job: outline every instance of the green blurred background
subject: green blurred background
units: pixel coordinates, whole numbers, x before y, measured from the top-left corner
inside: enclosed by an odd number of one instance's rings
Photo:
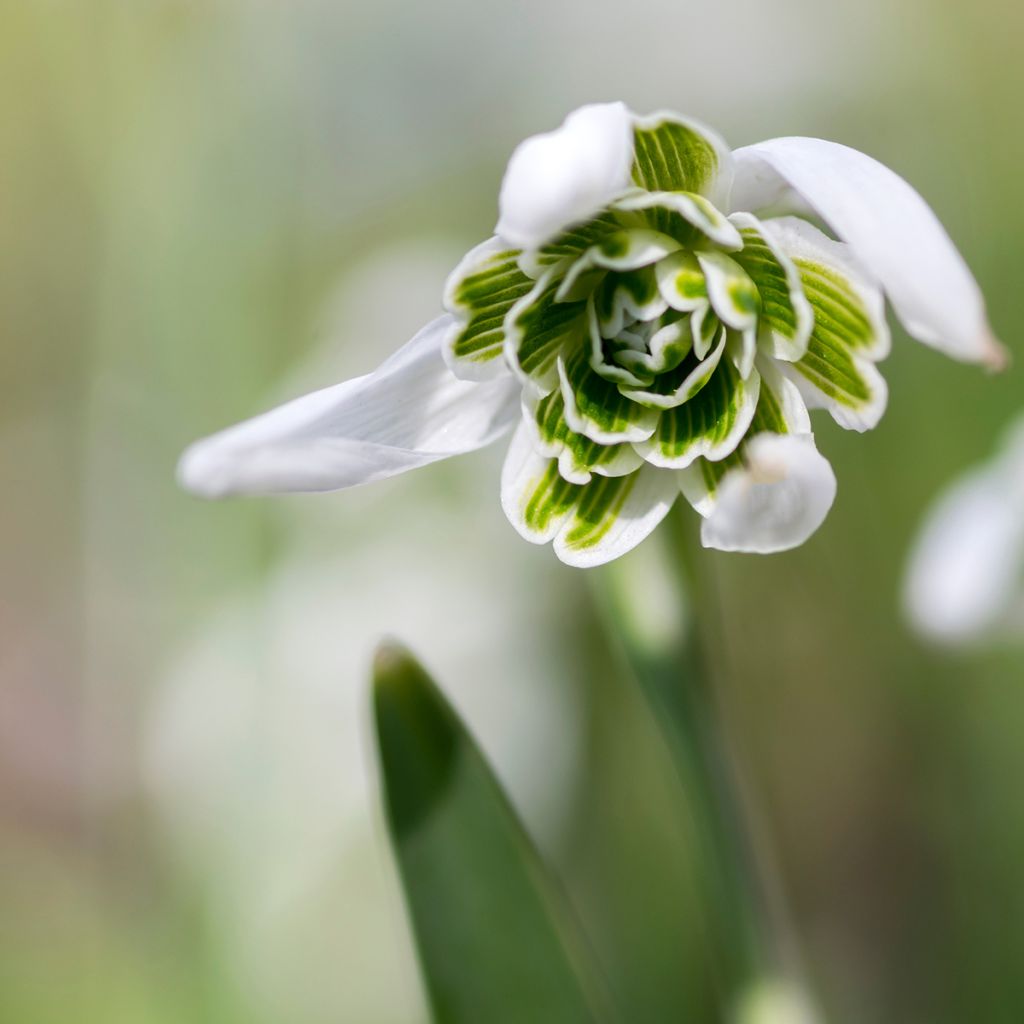
[[[0,766],[0,1020],[14,1024],[61,1022],[413,1022],[425,1019],[417,970],[379,811],[366,688],[371,651],[383,633],[399,635],[430,665],[473,728],[571,895],[631,1022],[708,1020],[707,965],[694,917],[688,824],[655,723],[604,644],[587,578],[517,539],[497,505],[498,450],[358,491],[318,498],[202,504],[175,489],[174,460],[187,442],[305,389],[369,369],[434,313],[446,271],[493,226],[501,169],[515,143],[585,101],[621,98],[640,112],[670,106],[713,123],[735,146],[781,134],[824,135],[866,150],[906,175],[934,205],[986,290],[995,329],[1020,357],[1024,262],[1022,9],[998,0],[873,0],[825,5],[806,0],[659,3],[307,0],[0,0]],[[929,651],[902,624],[898,599],[905,554],[932,495],[959,470],[986,455],[1024,396],[1017,372],[995,379],[949,362],[899,335],[886,368],[892,403],[879,429],[858,437],[819,420],[819,446],[835,463],[840,497],[826,525],[804,549],[779,557],[716,556],[729,644],[722,654],[728,721],[775,846],[813,988],[831,1022],[1018,1022],[1024,1018],[1024,654],[1008,649],[969,654]]]

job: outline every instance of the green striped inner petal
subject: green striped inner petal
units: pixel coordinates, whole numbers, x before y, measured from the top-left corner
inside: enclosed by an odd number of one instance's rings
[[[703,361],[691,348],[683,360],[669,371],[662,373],[646,387],[637,389],[622,387],[622,393],[642,405],[657,409],[671,409],[691,400],[708,384],[718,365],[725,347],[726,335],[724,329],[720,333],[719,343]]]
[[[592,548],[604,538],[615,523],[629,496],[639,479],[638,472],[624,476],[612,477],[595,477],[581,489],[576,505],[562,530],[561,543],[567,548],[578,551]]]
[[[708,304],[708,290],[704,272],[694,255],[689,252],[679,252],[670,255],[660,261],[655,268],[660,290],[667,303],[673,308],[685,312],[693,311]]]
[[[728,327],[738,331],[752,330],[756,326],[761,305],[757,289],[750,277],[734,258],[715,251],[696,253],[697,262],[704,274],[710,303],[719,317]]]
[[[562,394],[565,401],[565,416],[572,430],[602,444],[612,444],[646,439],[654,432],[658,414],[643,407],[624,396],[616,385],[594,371],[590,364],[588,350],[581,346],[559,361],[559,372]]]
[[[674,238],[688,247],[711,241],[725,249],[734,250],[741,248],[742,240],[737,228],[706,197],[690,192],[650,192],[638,190],[615,201],[614,208],[626,212],[639,212],[650,227]]]
[[[569,512],[578,498],[581,487],[566,480],[559,472],[557,461],[552,460],[533,486],[533,490],[526,499],[523,508],[523,521],[532,532],[539,535],[549,534],[553,526]]]
[[[790,433],[789,426],[783,408],[781,398],[762,376],[761,387],[757,406],[747,434],[748,438],[762,432],[768,432],[778,434]]]
[[[511,307],[531,290],[533,283],[517,266],[518,250],[479,252],[480,246],[457,269],[447,287],[445,299],[446,308],[465,322],[449,342],[451,352],[456,360],[479,364],[486,363],[501,356],[504,343],[504,320]]]
[[[723,325],[709,305],[705,304],[694,311],[691,317],[691,328],[694,341],[694,350],[698,359],[703,359],[714,345]]]
[[[868,310],[853,284],[835,268],[810,260],[797,258],[795,262],[806,295],[813,309],[816,335],[849,349],[869,351],[876,346],[878,339],[876,330]]]
[[[602,330],[598,308],[602,295],[600,292],[589,301],[587,313],[588,337],[587,352],[590,365],[594,372],[605,380],[615,384],[624,384],[628,386],[640,386],[648,381],[648,375],[639,375],[632,369],[628,369],[619,363],[619,354],[627,344],[620,324],[615,331],[606,332]],[[614,337],[614,341],[602,336],[606,333]],[[621,305],[616,307],[621,315]]]
[[[555,274],[549,271],[509,312],[506,322],[506,353],[512,365],[546,389],[553,388],[557,382],[556,364],[559,355],[569,343],[582,344],[586,330],[586,302],[557,302],[555,296],[558,286]]]
[[[598,243],[607,235],[620,230],[623,226],[611,212],[605,212],[588,222],[572,227],[537,250],[529,250],[522,253],[519,262],[521,269],[530,277],[536,279],[553,266],[575,260],[585,251]]]
[[[872,350],[877,341],[874,327],[865,305],[852,285],[836,270],[818,263],[797,259],[796,263],[806,295],[814,312],[814,323],[806,353],[793,367],[817,390],[834,402],[853,411],[868,409],[880,401],[883,385],[873,363],[858,353]]]
[[[611,275],[606,279],[598,305],[599,319],[603,328],[618,325],[618,330],[606,330],[607,337],[618,334],[626,317],[634,320],[649,321],[661,316],[667,308],[667,303],[660,293],[654,268],[649,265],[635,269]]]
[[[690,318],[675,311],[668,311],[651,324],[646,346],[643,350],[623,349],[615,353],[614,358],[617,363],[632,372],[647,385],[654,382],[655,377],[678,367],[693,349],[692,326]]]
[[[650,192],[669,191],[683,191],[708,195],[719,172],[719,157],[715,145],[693,126],[665,116],[653,122],[641,121],[634,128],[634,160],[632,175],[635,184]]]
[[[625,273],[656,263],[668,254],[678,250],[680,246],[678,242],[668,236],[646,228],[619,231],[606,236],[600,243],[587,250],[568,269],[558,292],[559,298],[585,298],[594,289],[579,291],[581,285],[599,269]]]
[[[721,360],[716,370],[704,386],[688,402],[662,412],[655,433],[649,440],[636,444],[637,450],[645,460],[655,465],[673,468],[685,467],[701,456],[715,460],[723,459],[734,451],[749,426],[756,407],[760,386],[760,375],[755,371],[745,381],[729,360]]]
[[[759,294],[761,334],[769,354],[776,358],[792,362],[800,358],[806,351],[814,316],[805,294],[795,264],[765,234],[756,218],[748,214],[734,214],[731,219],[739,227],[743,240],[743,250],[732,254],[732,258],[744,269],[754,283]]]
[[[564,415],[564,400],[560,391],[555,391],[539,399],[533,412],[542,454],[559,459],[559,471],[570,482],[580,484],[589,482],[592,473],[609,476],[625,475],[640,467],[642,461],[629,444],[602,445],[570,430]]]

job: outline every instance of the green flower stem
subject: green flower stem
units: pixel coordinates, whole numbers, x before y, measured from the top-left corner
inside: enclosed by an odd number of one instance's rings
[[[672,514],[649,543],[600,573],[599,599],[611,633],[618,637],[628,661],[661,728],[688,802],[697,847],[696,858],[705,906],[705,931],[712,948],[723,1009],[730,1015],[743,995],[764,979],[783,975],[784,935],[780,933],[763,859],[763,846],[755,837],[720,712],[714,670],[724,649],[708,553],[699,548],[691,520]]]

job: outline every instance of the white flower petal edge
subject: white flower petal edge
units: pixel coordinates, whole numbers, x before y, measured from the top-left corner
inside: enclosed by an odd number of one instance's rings
[[[454,455],[484,447],[508,431],[519,417],[519,385],[511,375],[478,384],[454,378],[442,357],[442,346],[455,321],[447,315],[435,319],[372,373],[301,397],[192,445],[182,456],[177,473],[183,487],[202,497],[336,490],[381,479]]]
[[[1014,614],[1024,607],[1024,423],[1022,419],[1004,453],[992,463],[958,478],[936,501],[912,550],[904,583],[903,604],[906,617],[919,633],[938,643],[954,646],[967,645],[995,636],[1004,628],[1014,629]]]
[[[820,527],[832,505],[836,494],[836,480],[830,464],[816,449],[811,435],[778,435],[765,433],[753,437],[746,446],[743,466],[729,470],[719,483],[701,529],[702,545],[707,548],[765,554],[784,551],[801,545]]]
[[[1006,353],[989,328],[981,291],[966,264],[929,205],[903,178],[871,157],[843,145],[813,138],[789,137],[769,140],[734,151],[736,168],[731,209],[757,212],[791,202],[792,190],[817,213],[879,279],[901,321],[912,336],[954,358],[1000,368],[1006,364]]]
[[[495,231],[502,239],[519,248],[537,248],[571,225],[594,215],[612,198],[629,186],[633,154],[633,117],[622,102],[584,105],[570,114],[559,129],[530,137],[519,144],[511,156],[502,184],[499,199],[499,219]]]

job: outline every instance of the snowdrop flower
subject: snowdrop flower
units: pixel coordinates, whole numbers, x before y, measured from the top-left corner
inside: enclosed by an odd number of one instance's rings
[[[954,647],[1004,635],[1024,634],[1024,417],[1011,430],[1001,450],[990,462],[961,476],[941,495],[930,512],[910,557],[904,590],[904,607],[910,622],[925,637]]]
[[[874,428],[885,408],[888,390],[876,364],[889,352],[885,297],[911,335],[959,360],[998,366],[1003,352],[989,330],[979,287],[925,200],[896,174],[858,151],[817,139],[779,138],[731,152],[714,131],[670,112],[639,118],[619,102],[583,106],[555,131],[528,139],[514,151],[502,184],[497,234],[470,251],[449,277],[443,298],[446,310],[372,374],[309,395],[199,443],[181,460],[180,479],[201,496],[337,489],[375,480],[486,445],[513,431],[501,481],[502,507],[519,534],[535,543],[552,542],[557,556],[573,566],[594,566],[624,554],[652,531],[681,492],[703,518],[702,543],[727,550],[773,552],[799,545],[819,527],[835,498],[835,477],[814,444],[808,409],[822,407],[844,428]]]

